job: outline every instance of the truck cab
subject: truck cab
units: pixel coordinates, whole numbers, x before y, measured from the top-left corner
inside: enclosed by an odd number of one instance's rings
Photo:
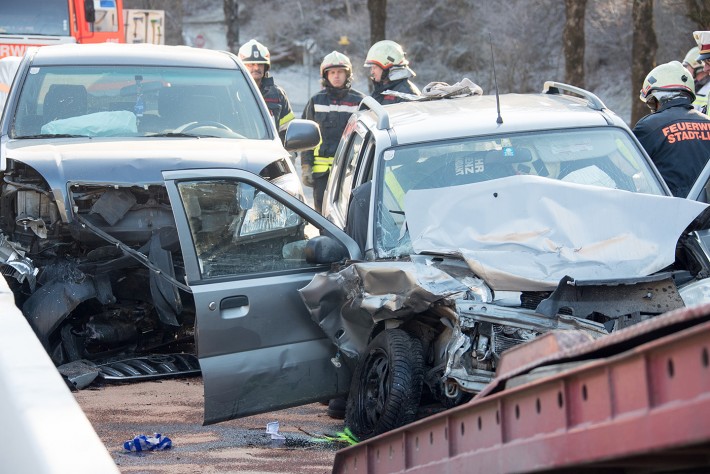
[[[3,12],[0,18],[0,57],[11,56],[22,56],[28,47],[67,43],[82,43],[125,42],[125,34],[123,20],[123,7],[122,0],[28,0],[21,2],[7,2],[3,7]]]

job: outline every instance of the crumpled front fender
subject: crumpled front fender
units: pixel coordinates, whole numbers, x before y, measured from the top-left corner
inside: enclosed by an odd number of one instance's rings
[[[347,357],[357,359],[366,349],[375,325],[383,321],[395,319],[403,320],[430,309],[433,304],[466,291],[467,287],[446,273],[434,267],[410,261],[388,262],[362,262],[354,263],[337,272],[320,273],[310,283],[299,291],[313,319]]]
[[[42,286],[27,299],[22,308],[23,313],[34,331],[47,350],[49,350],[49,338],[78,305],[93,298],[98,298],[103,293],[101,289],[103,284],[88,276],[80,281],[70,281],[56,280]]]

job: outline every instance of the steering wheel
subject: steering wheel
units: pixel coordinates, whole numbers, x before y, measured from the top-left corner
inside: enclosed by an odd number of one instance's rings
[[[187,132],[191,131],[197,128],[204,127],[212,127],[219,128],[230,132],[234,132],[231,128],[224,124],[220,122],[214,121],[195,121],[180,126],[175,129],[175,133]]]

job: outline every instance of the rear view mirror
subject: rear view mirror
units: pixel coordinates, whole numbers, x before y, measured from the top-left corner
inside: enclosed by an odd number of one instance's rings
[[[84,0],[84,14],[85,20],[89,23],[94,23],[96,18],[95,12],[94,1],[92,0]]]
[[[505,147],[500,150],[491,150],[486,153],[484,159],[486,164],[493,164],[506,163],[511,164],[532,162],[532,155],[530,150],[526,148]]]

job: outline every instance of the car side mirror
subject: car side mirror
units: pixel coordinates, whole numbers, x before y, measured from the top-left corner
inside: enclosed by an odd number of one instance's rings
[[[315,148],[321,142],[321,136],[318,124],[314,121],[302,119],[294,119],[289,122],[287,128],[284,141],[284,146],[288,152],[296,152]]]
[[[349,255],[347,249],[340,242],[333,238],[328,236],[316,236],[307,242],[305,250],[305,258],[308,263],[319,264],[325,264],[337,262],[346,259]]]

